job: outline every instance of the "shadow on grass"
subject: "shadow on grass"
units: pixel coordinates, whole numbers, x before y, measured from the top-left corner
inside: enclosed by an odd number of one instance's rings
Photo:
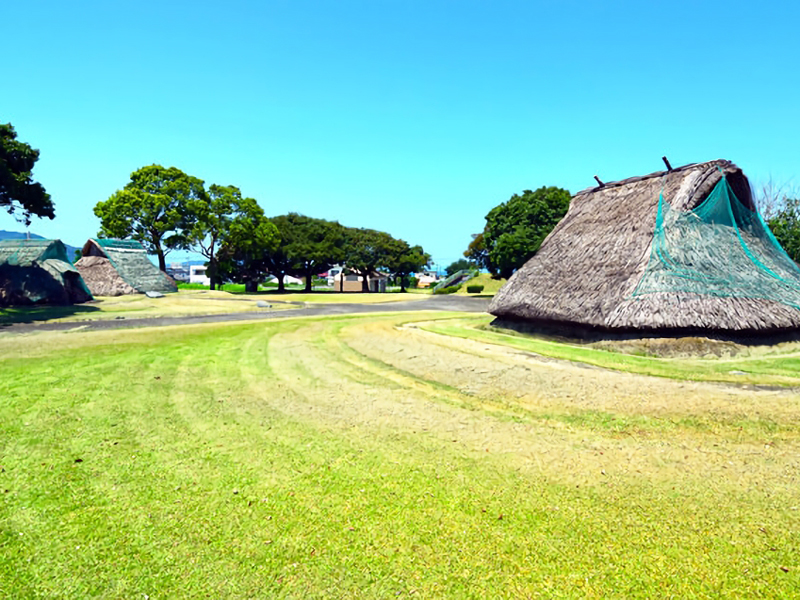
[[[66,306],[37,306],[15,307],[4,308],[0,309],[0,328],[15,324],[28,324],[47,321],[74,315],[79,314],[86,314],[101,311],[98,307],[94,306],[80,305],[70,305]]]

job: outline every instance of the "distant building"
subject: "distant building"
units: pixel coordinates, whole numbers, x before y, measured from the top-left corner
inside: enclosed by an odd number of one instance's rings
[[[210,278],[206,275],[207,267],[204,265],[189,265],[189,283],[201,284],[206,286],[210,286]]]
[[[166,270],[167,274],[171,276],[174,280],[184,282],[190,282],[190,275],[189,266],[183,263],[172,263],[168,265]]]
[[[363,277],[356,274],[344,275],[340,272],[334,279],[334,290],[344,292],[363,292]],[[382,293],[386,291],[388,276],[382,273],[374,271],[367,278],[367,285],[370,292]]]
[[[329,286],[333,286],[335,282],[337,277],[343,272],[344,267],[340,265],[335,265],[324,275],[327,279]]]
[[[439,279],[437,273],[433,271],[426,271],[415,274],[418,282],[417,285],[418,288],[427,288],[432,286],[436,284]]]

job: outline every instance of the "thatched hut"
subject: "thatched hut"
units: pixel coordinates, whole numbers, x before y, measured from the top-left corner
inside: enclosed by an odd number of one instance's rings
[[[140,242],[132,240],[106,239],[89,239],[82,249],[82,257],[77,261],[76,266],[92,293],[98,296],[115,296],[139,293],[153,292],[168,293],[177,291],[177,287],[173,279],[161,271],[148,259],[146,251]]]
[[[572,200],[569,211],[542,244],[538,253],[516,272],[491,302],[489,312],[498,317],[497,323],[536,329],[542,328],[574,336],[619,333],[629,335],[702,335],[720,337],[744,337],[784,333],[800,327],[800,269],[782,250],[757,213],[749,183],[742,171],[730,161],[718,160],[605,184],[579,192]]]
[[[0,306],[43,304],[66,305],[86,302],[92,300],[92,296],[77,270],[68,259],[65,245],[59,240],[14,240],[0,240]]]

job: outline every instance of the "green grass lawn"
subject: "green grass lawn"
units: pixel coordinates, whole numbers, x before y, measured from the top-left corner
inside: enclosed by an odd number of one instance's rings
[[[455,326],[463,315],[427,313],[292,319],[265,322],[0,337],[0,598],[686,598],[793,597],[800,590],[797,396],[787,392],[728,392],[726,388],[614,373],[516,354],[497,355],[497,347],[402,326],[419,320]],[[759,417],[776,424],[775,432],[730,421],[724,401],[741,397],[759,408]],[[611,400],[595,386],[601,377],[606,389],[642,397],[612,409],[582,402]],[[534,384],[520,391],[511,372],[525,372]],[[665,412],[672,398],[682,403]]]

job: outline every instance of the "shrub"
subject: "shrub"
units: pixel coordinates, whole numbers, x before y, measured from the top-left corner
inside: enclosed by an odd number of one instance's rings
[[[437,290],[434,291],[434,294],[452,294],[458,291],[461,287],[461,285],[455,285],[457,286],[452,286],[441,288]]]
[[[475,294],[479,293],[483,291],[484,287],[483,285],[468,285],[467,288],[467,293],[474,294]]]

